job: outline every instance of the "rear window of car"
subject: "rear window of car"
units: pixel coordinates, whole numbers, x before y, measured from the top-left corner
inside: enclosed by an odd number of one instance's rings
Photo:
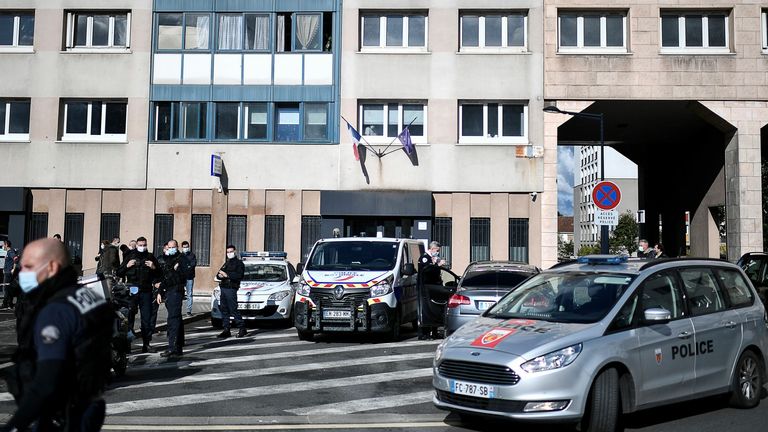
[[[716,269],[715,272],[720,280],[723,287],[724,287],[732,306],[737,307],[751,305],[754,299],[752,292],[747,283],[738,271],[730,269]]]
[[[287,280],[287,275],[286,266],[277,264],[250,264],[246,262],[245,265],[245,273],[242,281],[273,282],[279,282]]]
[[[463,290],[469,290],[492,289],[510,289],[515,287],[529,277],[535,273],[504,271],[486,271],[482,272],[469,272],[463,279],[461,283]]]

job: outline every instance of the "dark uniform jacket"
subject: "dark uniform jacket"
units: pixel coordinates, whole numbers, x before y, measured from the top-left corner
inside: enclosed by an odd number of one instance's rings
[[[220,270],[226,273],[227,277],[220,280],[220,288],[230,288],[239,289],[241,281],[244,275],[245,270],[243,262],[239,258],[235,257],[226,261]]]
[[[177,252],[176,254],[164,256],[160,267],[161,274],[160,281],[160,294],[164,297],[167,292],[173,290],[183,290],[186,284],[186,277],[185,270],[188,266],[188,262],[185,255]]]
[[[184,270],[185,276],[187,280],[193,280],[195,277],[195,273],[197,262],[196,256],[192,251],[183,254],[186,259],[187,266]]]
[[[432,258],[427,252],[419,258],[418,287],[418,299],[419,325],[423,327],[436,327],[444,324],[444,316],[447,302],[453,291],[452,289],[443,285],[440,267],[433,263]]]
[[[140,252],[137,250],[133,250],[124,256],[123,262],[117,272],[118,276],[126,278],[126,281],[129,286],[137,286],[142,292],[152,291],[154,282],[159,279],[160,273],[160,266],[154,256],[149,251]],[[155,266],[154,270],[144,264],[146,260],[152,261]],[[130,268],[127,267],[128,262],[134,258],[137,262]]]
[[[31,293],[23,296],[18,323],[18,347],[13,358],[15,365],[7,376],[8,388],[20,406],[8,425],[23,430],[35,420],[52,418],[69,419],[65,430],[77,430],[85,406],[101,395],[110,376],[111,344],[113,312],[103,294],[97,295],[90,288],[77,286],[77,273],[72,267],[67,267],[59,274],[45,281]]]

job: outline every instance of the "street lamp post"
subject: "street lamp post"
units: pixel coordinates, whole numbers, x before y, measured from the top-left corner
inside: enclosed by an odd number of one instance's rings
[[[576,117],[580,117],[599,121],[600,133],[600,180],[604,182],[605,178],[604,149],[605,145],[604,136],[604,113],[589,113],[565,111],[560,109],[553,105],[550,105],[543,108],[543,111],[547,113],[553,113],[569,115]],[[609,230],[607,225],[601,225],[600,244],[600,250],[601,254],[609,254]]]

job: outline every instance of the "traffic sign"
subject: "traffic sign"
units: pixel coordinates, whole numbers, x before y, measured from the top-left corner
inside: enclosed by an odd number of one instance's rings
[[[221,177],[223,173],[223,161],[220,155],[212,154],[211,157],[211,176]]]
[[[597,209],[595,213],[595,224],[599,226],[614,226],[618,225],[618,221],[619,217],[618,211],[614,210],[607,210]]]
[[[592,195],[593,203],[599,208],[603,210],[611,210],[617,207],[621,200],[621,193],[619,188],[615,183],[608,181],[601,181],[593,188]]]

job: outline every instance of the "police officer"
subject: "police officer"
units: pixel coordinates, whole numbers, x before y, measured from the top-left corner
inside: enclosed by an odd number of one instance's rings
[[[439,326],[443,324],[445,309],[444,303],[452,291],[443,285],[441,273],[441,268],[446,264],[445,260],[439,259],[440,243],[436,241],[432,241],[427,252],[419,258],[418,291],[419,324],[418,333],[419,339],[437,338]]]
[[[88,288],[77,286],[77,274],[63,243],[51,238],[34,241],[25,248],[21,264],[20,282],[26,307],[18,328],[18,347],[14,357],[15,366],[7,378],[9,390],[17,401],[18,409],[2,430],[25,430],[36,421],[38,431],[52,430],[58,422],[62,431],[96,431],[101,429],[105,413],[105,404],[101,396],[110,374],[110,343],[112,328],[113,311],[103,295]]]
[[[240,338],[246,336],[246,329],[240,313],[237,307],[237,292],[244,274],[245,268],[243,263],[236,255],[236,249],[234,245],[228,245],[226,251],[227,258],[224,264],[218,272],[217,276],[220,280],[220,304],[222,315],[222,320],[224,331],[217,337],[222,338],[227,338],[231,336],[230,327],[230,315],[234,317],[234,325],[240,329],[236,337]]]
[[[189,266],[183,253],[179,253],[176,240],[170,240],[167,244],[161,266],[162,278],[154,285],[158,289],[157,300],[158,304],[165,302],[167,313],[167,325],[168,349],[160,355],[164,357],[182,356],[183,337],[182,306],[186,281],[185,269]]]
[[[131,251],[124,257],[123,262],[118,270],[118,276],[126,277],[127,285],[138,288],[138,293],[132,297],[132,305],[129,314],[129,326],[133,330],[137,308],[141,315],[141,328],[143,343],[142,353],[155,351],[150,345],[154,329],[151,323],[154,308],[157,300],[153,294],[153,283],[157,282],[159,266],[156,259],[147,249],[147,241],[145,237],[138,237],[136,250]]]

